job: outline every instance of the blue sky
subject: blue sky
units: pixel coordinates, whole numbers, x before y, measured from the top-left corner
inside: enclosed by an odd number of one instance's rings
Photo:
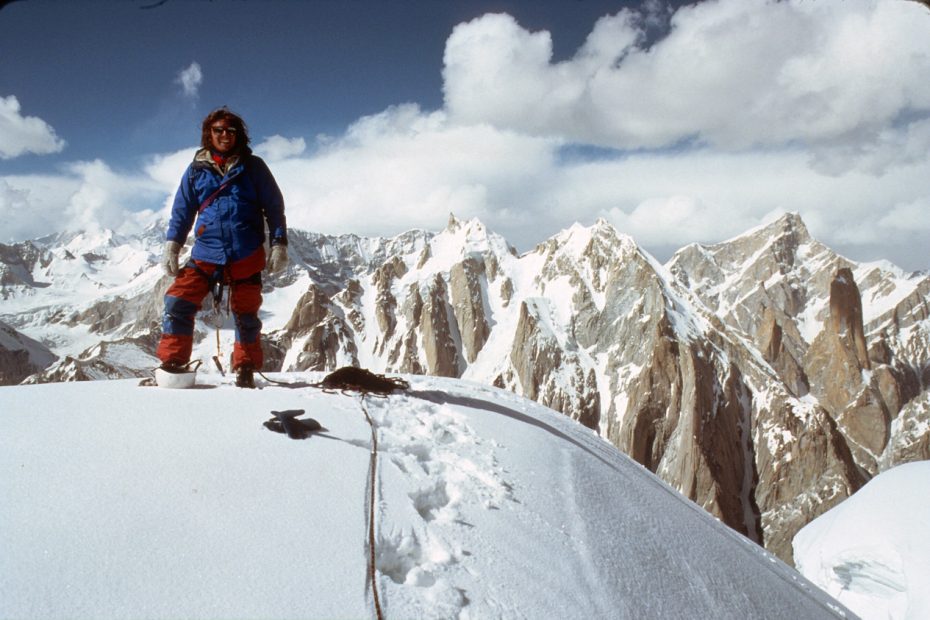
[[[67,143],[67,149],[50,156],[27,156],[3,163],[5,170],[36,171],[65,160],[103,158],[109,161],[188,146],[206,112],[223,104],[241,113],[258,135],[337,135],[363,115],[375,114],[396,103],[415,102],[426,110],[442,107],[442,60],[444,45],[454,26],[489,12],[508,12],[529,28],[552,30],[555,58],[569,57],[582,43],[596,20],[632,3],[597,0],[451,2],[443,0],[212,0],[169,0],[155,7],[156,0],[90,1],[72,2],[17,0],[0,12],[0,81],[5,95],[14,94],[27,114],[46,120]],[[196,97],[185,97],[175,79],[195,61],[204,75]]]
[[[153,1],[53,2],[21,0],[0,8],[0,215],[6,223],[0,241],[21,240],[60,230],[104,225],[130,232],[160,219],[197,141],[199,121],[212,107],[228,104],[249,122],[256,151],[268,160],[284,191],[291,226],[335,234],[392,235],[412,227],[441,229],[449,214],[478,218],[523,250],[577,221],[587,225],[603,217],[661,258],[688,242],[718,242],[790,211],[799,211],[816,237],[855,260],[889,259],[907,269],[929,269],[930,213],[930,10],[904,0],[786,0],[723,0],[686,5],[659,0],[624,2],[590,0],[484,2],[402,1],[169,0],[156,8],[142,9]]]

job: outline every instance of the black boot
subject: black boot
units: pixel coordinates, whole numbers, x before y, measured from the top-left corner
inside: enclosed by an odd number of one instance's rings
[[[255,388],[254,375],[254,370],[252,366],[248,365],[243,365],[236,370],[236,381],[235,383],[237,387],[253,389]]]

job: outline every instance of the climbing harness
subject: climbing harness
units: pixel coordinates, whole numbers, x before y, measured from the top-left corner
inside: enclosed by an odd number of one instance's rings
[[[228,268],[224,267],[215,271],[208,277],[203,271],[199,273],[207,277],[212,297],[212,306],[210,311],[203,314],[203,319],[206,324],[214,327],[216,340],[216,354],[212,358],[215,365],[221,374],[225,376],[225,371],[221,361],[223,357],[221,348],[220,331],[231,312],[231,304],[232,292],[225,296],[225,307],[224,303],[224,294],[226,286],[248,283],[255,283],[260,284],[260,272],[247,277],[233,280]],[[239,318],[237,314],[236,319],[238,327]]]

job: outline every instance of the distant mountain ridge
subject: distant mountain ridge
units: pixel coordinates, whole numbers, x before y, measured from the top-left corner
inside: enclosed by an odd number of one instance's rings
[[[292,265],[283,276],[265,279],[265,313],[267,369],[328,370],[353,363],[376,371],[455,377],[505,387],[581,421],[735,529],[789,561],[792,535],[807,523],[853,493],[874,474],[902,462],[930,457],[930,274],[906,274],[889,263],[858,263],[845,259],[811,237],[799,215],[791,214],[720,244],[686,246],[663,265],[605,221],[566,229],[522,255],[479,221],[451,219],[441,232],[410,231],[390,239],[291,232]],[[62,358],[26,380],[34,382],[145,375],[156,362],[152,354],[160,328],[161,296],[168,283],[159,270],[163,231],[154,227],[139,237],[123,238],[111,233],[67,235],[0,248],[0,321],[38,341]],[[199,325],[197,353],[208,359],[216,351],[211,332]]]

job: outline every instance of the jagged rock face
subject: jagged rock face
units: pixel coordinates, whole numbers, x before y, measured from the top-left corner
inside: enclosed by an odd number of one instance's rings
[[[48,261],[48,257],[30,241],[11,245],[0,244],[0,298],[5,299],[13,295],[17,287],[32,287],[37,285],[32,275],[37,265],[42,266],[43,261]]]
[[[930,460],[930,391],[925,391],[918,397],[907,403],[902,409],[899,415],[892,423],[890,436],[887,446],[880,459],[880,470],[883,471],[904,463],[921,460]]]
[[[859,370],[870,370],[871,366],[866,348],[863,330],[862,307],[859,289],[854,280],[852,272],[849,268],[840,268],[830,285],[830,292],[829,303],[831,332],[838,338],[844,340],[843,344],[845,349],[849,350],[855,354],[855,360]]]
[[[890,415],[878,386],[879,378],[884,379],[885,391],[897,392],[893,376],[883,367],[872,373],[863,331],[861,298],[850,269],[844,268],[838,271],[830,287],[829,318],[824,329],[809,347],[805,362],[815,388],[814,393],[836,420],[840,429],[850,442],[852,451],[859,463],[869,472],[877,473],[877,460],[887,443],[890,420]]]
[[[778,386],[773,386],[773,391],[760,391],[755,395],[753,430],[755,453],[755,500],[759,507],[766,548],[790,563],[792,559],[792,538],[805,525],[848,497],[862,486],[865,482],[853,459],[847,443],[832,419],[821,407],[778,397]]]
[[[714,361],[715,353],[707,343],[679,342],[667,321],[660,321],[657,326],[656,343],[649,365],[631,387],[627,412],[622,420],[617,445],[635,459],[668,481],[673,481],[682,493],[738,531],[758,541],[762,540],[758,519],[758,509],[744,504],[751,496],[751,480],[744,476],[751,453],[744,437],[749,432],[743,418],[746,389],[735,367],[731,368],[731,375],[720,383]]]
[[[930,279],[924,274],[907,275],[881,265],[854,265],[813,240],[797,215],[788,215],[771,225],[730,242],[707,247],[693,246],[675,256],[669,267],[679,280],[687,283],[728,324],[754,341],[765,359],[792,393],[801,397],[808,389],[819,401],[848,441],[857,465],[873,474],[879,471],[881,456],[888,444],[892,422],[906,404],[927,386],[926,360],[930,354],[926,329],[918,327],[929,314]]]
[[[49,366],[56,360],[56,356],[44,345],[28,337],[0,321],[0,385],[11,385],[19,383],[34,373],[40,372]]]
[[[376,292],[375,307],[375,316],[380,331],[375,347],[377,355],[383,354],[385,343],[394,336],[396,325],[397,300],[392,291],[392,287],[395,281],[402,277],[407,271],[406,266],[400,258],[395,256],[376,269],[373,275],[372,282]]]
[[[549,407],[567,414],[590,428],[598,428],[600,404],[595,375],[592,370],[585,368],[576,355],[564,353],[556,337],[547,327],[543,317],[544,311],[531,299],[522,302],[510,357],[512,372],[507,371],[512,383],[519,386],[521,393]],[[498,384],[505,384],[498,378]]]
[[[810,387],[808,379],[802,365],[785,345],[786,341],[785,330],[779,320],[779,312],[771,308],[767,308],[764,314],[755,338],[756,343],[765,361],[769,363],[792,395],[800,397],[809,393]],[[798,339],[796,335],[793,340],[797,343]]]
[[[447,377],[459,377],[464,368],[457,343],[462,341],[450,302],[447,287],[443,278],[438,273],[430,283],[425,296],[418,326],[420,339],[424,350],[426,361],[426,374]]]
[[[472,257],[468,257],[453,265],[450,271],[450,284],[451,298],[456,322],[459,327],[466,361],[470,363],[474,362],[488,338],[491,331],[486,319],[486,301],[481,281],[486,281],[484,262]]]
[[[792,215],[723,244],[685,247],[664,267],[603,220],[588,228],[574,225],[521,256],[479,222],[454,219],[437,235],[415,230],[391,239],[338,238],[292,230],[288,272],[265,280],[266,370],[329,370],[358,364],[377,372],[440,374],[498,386],[529,396],[589,426],[716,516],[787,560],[795,531],[861,486],[863,475],[912,458],[927,458],[930,369],[930,277],[902,274],[891,266],[852,264],[813,239],[798,216]],[[162,240],[154,231],[151,239],[134,240],[131,252],[114,245],[115,235],[79,236],[37,246],[27,274],[33,283],[68,283],[88,293],[80,304],[34,304],[30,313],[0,314],[18,329],[44,324],[117,341],[158,336],[165,279],[157,272]],[[120,367],[119,347],[92,349],[58,364],[57,379],[133,374],[132,366]],[[105,266],[124,255],[139,263],[138,273],[127,283],[116,282]],[[8,285],[12,300],[44,298],[38,284]],[[136,354],[152,350],[153,341],[136,343]]]
[[[151,353],[157,345],[157,337],[151,334],[147,336],[102,342],[86,350],[77,357],[68,356],[39,373],[30,376],[24,383],[43,383],[69,381],[85,381],[115,379],[131,377],[150,378],[154,368],[160,363]]]
[[[562,366],[562,350],[551,333],[545,331],[542,322],[540,309],[531,301],[521,303],[519,319],[514,339],[514,346],[511,351],[510,360],[526,396],[535,400],[539,394],[539,388],[545,378],[544,374]]]
[[[345,311],[335,304],[323,290],[315,284],[312,284],[299,300],[294,312],[280,335],[272,341],[272,347],[287,351],[291,348],[294,359],[288,364],[291,369],[318,371],[346,365],[354,365],[358,363],[352,338],[352,329],[347,325]],[[350,301],[355,298],[351,295],[352,284],[346,289],[351,292],[344,297]],[[289,357],[284,357],[282,364],[288,363]],[[275,360],[267,360],[267,367]]]
[[[804,364],[809,369],[811,381],[816,385],[815,393],[828,409],[835,412],[842,411],[854,396],[863,389],[863,371],[870,369],[862,333],[861,308],[858,291],[854,283],[850,283],[852,277],[849,269],[841,269],[832,284],[829,305],[830,313],[824,329],[810,345]]]
[[[425,365],[421,363],[418,343],[419,341],[416,327],[420,325],[423,309],[423,302],[418,285],[414,283],[409,286],[402,310],[402,315],[408,328],[395,342],[388,359],[388,367],[402,373],[425,374]]]

